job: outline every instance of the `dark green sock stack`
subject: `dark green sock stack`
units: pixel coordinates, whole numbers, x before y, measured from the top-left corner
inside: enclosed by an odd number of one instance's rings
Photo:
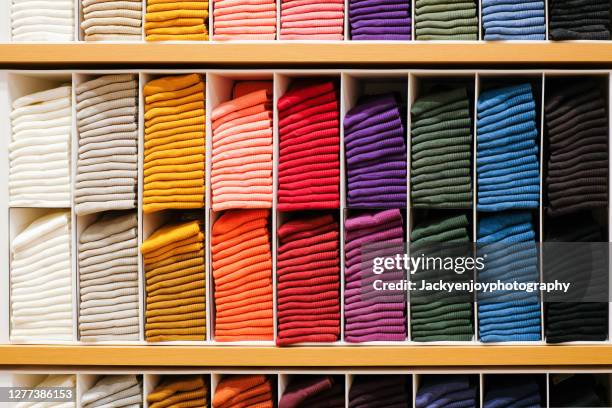
[[[416,100],[412,107],[411,154],[411,199],[413,208],[449,208],[466,209],[471,208],[473,199],[472,190],[472,122],[466,88],[460,87],[451,90],[429,94]]]
[[[473,337],[473,307],[469,293],[461,293],[457,292],[451,295],[444,291],[419,291],[411,291],[411,318],[412,340],[424,342],[431,341],[470,341]],[[470,240],[467,229],[469,224],[467,216],[459,215],[436,220],[428,220],[416,226],[411,233],[411,256],[415,257],[423,254],[429,257],[459,256],[470,249]],[[410,279],[415,283],[417,289],[422,287],[422,282],[436,282],[440,280],[447,282],[468,282],[472,276],[472,271],[467,271],[463,274],[458,274],[453,271],[427,270],[420,270],[412,274]]]
[[[471,0],[417,0],[415,9],[416,35],[416,40],[478,40],[478,21],[476,3]]]

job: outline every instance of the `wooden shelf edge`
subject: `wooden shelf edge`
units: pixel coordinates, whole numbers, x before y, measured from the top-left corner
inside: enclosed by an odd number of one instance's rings
[[[248,65],[252,68],[275,65],[366,65],[370,66],[391,65],[438,65],[461,64],[465,65],[488,64],[612,64],[612,42],[591,42],[557,43],[553,42],[515,43],[492,42],[486,43],[429,43],[423,42],[405,43],[331,42],[290,43],[284,42],[272,43],[145,43],[111,44],[83,43],[61,44],[36,44],[0,43],[0,66],[4,68],[28,66],[66,66],[153,65],[174,66],[190,64],[211,65]]]
[[[301,347],[297,348],[196,346],[117,346],[5,345],[0,347],[0,366],[78,366],[179,367],[429,367],[520,366],[612,366],[612,345],[522,346],[413,346],[391,347]]]

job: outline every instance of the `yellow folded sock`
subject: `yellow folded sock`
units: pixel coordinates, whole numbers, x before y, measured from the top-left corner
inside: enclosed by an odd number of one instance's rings
[[[150,81],[143,87],[143,94],[147,99],[147,104],[149,98],[154,99],[153,95],[160,93],[170,92],[188,88],[200,82],[203,82],[200,74],[194,73],[193,74],[175,75],[158,78]]]
[[[204,197],[205,189],[202,185],[202,187],[184,188],[173,188],[165,189],[147,190],[144,195],[144,197],[155,197],[175,195],[195,195]]]
[[[176,202],[181,203],[203,203],[204,201],[203,194],[194,195],[180,194],[182,195],[158,196],[148,197],[144,197],[143,202],[146,205],[151,204],[172,203]]]
[[[202,110],[199,115],[186,119],[180,119],[167,121],[155,124],[149,127],[145,127],[145,134],[147,135],[166,130],[170,130],[187,126],[194,126],[196,125],[205,126],[205,120],[204,113]]]
[[[169,264],[160,266],[156,268],[147,268],[145,273],[145,277],[147,280],[161,276],[165,276],[173,273],[178,270],[185,269],[197,266],[204,266],[204,259],[199,257],[195,258],[190,258],[182,261],[176,262]]]
[[[179,158],[183,156],[205,155],[205,146],[197,146],[197,147],[182,149],[169,149],[153,153],[147,154],[143,161],[145,165],[158,160]]]
[[[190,221],[179,224],[171,224],[162,226],[159,228],[141,244],[141,252],[145,255],[159,248],[163,247],[176,241],[180,241],[197,235],[201,232],[200,223],[197,221]]]
[[[184,328],[172,329],[168,328],[164,329],[160,329],[146,330],[146,336],[148,341],[150,336],[154,338],[157,336],[162,335],[170,336],[171,335],[189,335],[194,336],[198,335],[205,336],[206,327],[190,327],[188,328]]]
[[[188,305],[178,306],[174,306],[169,308],[159,309],[151,309],[147,306],[146,317],[152,317],[166,315],[180,314],[187,313],[200,312],[205,310],[205,304],[201,302],[201,299],[198,299],[198,303]]]
[[[183,239],[172,242],[151,251],[146,254],[147,259],[151,259],[157,257],[159,257],[169,252],[174,249],[182,246],[204,241],[204,234],[199,230],[198,233]]]
[[[180,27],[197,26],[206,24],[206,20],[201,18],[180,18],[158,22],[149,22],[145,23],[145,30],[163,28]]]
[[[150,128],[158,124],[172,122],[178,120],[182,120],[194,118],[202,118],[204,121],[206,111],[203,109],[195,109],[193,110],[187,111],[170,115],[162,116],[160,115],[156,116],[145,122],[145,127]]]
[[[200,209],[204,208],[204,203],[192,202],[194,203],[164,203],[148,204],[143,206],[143,213],[149,214],[160,211],[171,209],[185,210],[196,209]]]
[[[158,283],[189,276],[193,274],[199,274],[204,273],[204,265],[198,265],[190,267],[179,269],[175,271],[161,275],[154,276],[146,279],[146,283],[147,289]]]
[[[162,138],[175,135],[186,133],[196,132],[205,133],[205,123],[199,123],[191,125],[185,126],[172,129],[173,128],[153,132],[149,134],[145,134],[145,141],[149,141],[155,139]]]
[[[153,323],[168,322],[181,321],[199,319],[205,318],[205,312],[196,312],[192,313],[173,315],[165,315],[148,318],[147,322]]]
[[[154,12],[158,12],[174,10],[208,10],[209,6],[209,2],[184,1],[186,2],[172,2],[152,4],[148,2],[147,5],[147,13]]]
[[[179,173],[190,172],[199,170],[204,171],[205,167],[204,163],[201,161],[197,162],[184,164],[170,165],[161,165],[155,166],[145,170],[144,173],[145,178],[152,175],[156,174],[165,173]]]
[[[147,302],[147,310],[162,310],[182,306],[190,305],[198,303],[204,303],[201,301],[205,301],[205,297],[202,291],[202,295],[192,297],[178,298],[174,300],[159,302],[152,302],[154,303]]]
[[[173,248],[172,250],[168,251],[161,255],[156,257],[145,257],[145,265],[157,262],[167,257],[201,250],[203,247],[203,242],[197,242]]]
[[[180,34],[176,35],[162,34],[155,34],[147,35],[146,38],[147,41],[155,42],[156,41],[208,41],[210,36],[206,33],[207,34]]]
[[[170,376],[166,378],[156,386],[152,392],[147,397],[147,402],[152,403],[162,401],[178,392],[190,391],[202,388],[205,384],[203,377],[200,375],[191,375],[189,376]]]
[[[156,117],[163,117],[169,115],[173,115],[194,110],[201,109],[205,109],[205,105],[203,99],[202,99],[175,106],[167,107],[160,107],[149,109],[145,114],[145,120],[147,121],[152,119]]]
[[[196,148],[196,147],[205,148],[205,139],[202,137],[194,137],[193,134],[183,133],[185,134],[172,135],[165,138],[156,139],[145,142],[145,151],[144,153],[145,159],[150,155],[155,153],[175,150],[179,149]],[[177,157],[170,154],[164,154],[163,157]]]
[[[196,101],[204,100],[205,90],[205,86],[204,82],[199,82],[194,85],[188,87],[177,91],[169,91],[159,92],[146,98],[145,111],[156,108],[177,106]]]
[[[202,24],[201,25],[187,26],[172,27],[160,28],[152,28],[146,29],[147,35],[182,35],[201,34],[207,32],[207,27]]]
[[[204,386],[195,390],[177,393],[163,400],[149,405],[149,408],[166,408],[183,402],[187,402],[196,401],[200,404],[206,405],[207,399],[207,390]]]
[[[167,182],[161,181],[148,183],[147,186],[148,191],[154,191],[178,189],[189,189],[198,188],[205,189],[203,180],[175,180]]]
[[[147,188],[146,184],[150,182],[160,181],[179,180],[199,179],[204,180],[204,171],[193,171],[189,172],[185,172],[177,173],[179,172],[169,173],[158,173],[145,177],[144,181],[145,185],[145,188]]]

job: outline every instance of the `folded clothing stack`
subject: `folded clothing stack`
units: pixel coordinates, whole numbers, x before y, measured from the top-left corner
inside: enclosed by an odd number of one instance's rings
[[[412,293],[411,298],[411,325],[412,341],[469,341],[473,339],[474,332],[472,321],[473,313],[473,305],[470,298],[464,294],[460,293],[455,294],[451,297],[440,292],[421,291]],[[449,251],[453,252],[457,249],[468,248],[470,241],[468,230],[470,224],[466,215],[457,215],[431,219],[417,223],[411,234],[411,249],[416,250],[427,246],[436,251],[436,243],[440,243],[439,249],[444,252]],[[416,287],[420,288],[423,281],[430,282],[442,279],[446,282],[456,282],[467,278],[468,274],[460,275],[453,272],[446,274],[436,271],[420,270],[411,275],[411,280],[416,283]]]
[[[317,407],[336,408],[340,408],[345,407],[345,387],[343,376],[295,375],[291,380],[284,392],[279,403],[279,408],[313,408]]]
[[[336,342],[340,335],[340,282],[339,225],[331,215],[316,215],[296,218],[286,222],[277,231],[279,243],[277,261],[277,274],[278,278],[277,291],[278,329],[277,344],[281,346],[305,342]]]
[[[397,208],[373,213],[365,213],[348,217],[345,222],[345,338],[347,342],[356,343],[371,341],[405,341],[407,334],[406,309],[406,296],[393,291],[378,291],[374,289],[374,281],[379,280],[391,282],[401,282],[406,278],[403,271],[387,271],[381,275],[375,275],[372,271],[372,257],[381,256],[380,251],[389,256],[404,253],[404,227],[402,215]]]
[[[145,109],[144,178],[143,212],[148,213],[169,209],[199,209],[204,207],[205,171],[205,84],[200,74],[189,74],[185,75],[163,77],[151,81],[144,86]]]
[[[82,17],[81,28],[84,33],[84,41],[141,41],[142,37],[142,2],[133,0],[123,0],[115,4],[110,3],[106,0],[82,0]]]
[[[204,256],[204,235],[201,231],[201,226],[198,219],[177,224],[164,225],[157,230],[140,246],[144,261],[146,286],[146,312],[145,335],[147,341],[155,342],[162,341],[206,341],[206,303],[205,290],[206,286]]]
[[[543,254],[544,280],[549,283],[556,279],[571,284],[571,293],[559,299],[546,299],[545,330],[547,343],[559,343],[573,341],[605,341],[608,336],[608,322],[609,306],[602,301],[606,299],[609,282],[607,260],[607,246],[594,243],[607,242],[602,231],[602,226],[598,224],[590,213],[575,213],[570,215],[545,219],[546,231],[545,239],[547,251]],[[553,245],[557,245],[553,250],[549,247]],[[569,243],[585,243],[573,245]],[[577,302],[583,299],[588,301]],[[603,293],[598,295],[600,289]]]
[[[71,185],[70,174],[70,150],[72,127],[72,116],[71,109],[72,103],[71,86],[67,85],[56,88],[42,91],[21,97],[13,102],[10,116],[12,131],[9,148],[9,201],[11,206],[70,207],[71,203],[70,194]]]
[[[549,33],[551,40],[610,40],[610,2],[606,0],[551,0],[549,4]]]
[[[208,30],[209,5],[208,1],[203,1],[199,0],[186,2],[178,0],[147,0],[147,8],[145,18],[145,33],[147,41],[206,41],[209,39]]]
[[[489,90],[481,93],[478,101],[477,140],[478,211],[501,211],[513,209],[533,209],[539,207],[540,182],[539,169],[538,127],[536,123],[536,109],[531,84],[527,83],[519,85]]]
[[[231,375],[221,379],[215,390],[215,394],[212,403],[212,408],[241,408],[245,407],[260,408],[272,408],[275,406],[276,398],[272,383],[270,379],[263,375]]]
[[[187,407],[208,407],[208,385],[203,375],[168,375],[163,377],[153,390],[147,397],[148,405],[151,408],[160,408],[176,406]]]
[[[287,93],[278,100],[279,128],[280,145],[278,173],[278,210],[289,211],[323,209],[338,209],[340,204],[339,190],[340,174],[340,166],[339,95],[335,81],[303,81],[293,84]]]
[[[102,76],[82,84],[76,87],[78,138],[79,144],[75,190],[75,212],[80,216],[102,211],[131,209],[136,208],[138,167],[138,82],[134,74],[118,74]]]
[[[552,87],[545,104],[545,124],[548,135],[548,150],[546,180],[547,213],[552,216],[562,215],[585,209],[608,208],[608,169],[609,165],[608,138],[609,131],[607,101],[596,81],[591,79],[574,80],[570,85],[564,77],[561,84]]]
[[[483,408],[512,407],[541,407],[546,405],[541,395],[540,385],[538,384],[537,377],[531,375],[521,374],[519,375],[492,375],[485,378],[485,387]]]
[[[482,8],[482,12],[484,35],[484,40],[546,40],[545,5],[543,0],[536,0],[518,3],[506,0],[483,0]]]
[[[97,220],[84,229],[79,238],[78,253],[80,296],[79,327],[80,341],[126,340],[139,340],[138,258],[137,228],[138,228],[137,214],[131,212],[126,214],[105,213]]]
[[[76,386],[76,375],[71,374],[67,375],[61,374],[62,375],[53,374],[47,376],[44,380],[33,387],[27,387],[37,389],[58,388],[70,388],[74,390]],[[54,402],[41,403],[44,407],[55,408],[74,408],[77,406],[75,401],[71,401],[67,402],[60,402],[52,403]],[[29,408],[33,406],[37,406],[37,404],[27,401],[14,404],[15,408]]]
[[[465,86],[433,93],[417,98],[411,109],[412,120],[411,128],[411,201],[414,208],[471,208],[473,199],[471,170],[472,148],[472,123],[470,111],[470,103]]]
[[[410,376],[402,375],[355,375],[349,391],[349,408],[399,407],[405,408],[412,406],[412,384]]]
[[[273,297],[271,243],[269,231],[270,210],[258,209],[260,210],[234,210],[223,213],[213,224],[211,236],[212,269],[215,293],[215,341],[226,341],[273,340],[274,334],[273,312],[274,308]]]
[[[80,403],[83,408],[103,407],[137,407],[142,406],[143,398],[141,381],[139,376],[132,374],[127,375],[109,375],[100,377],[93,386],[82,394]]]
[[[474,379],[466,375],[450,375],[432,374],[430,375],[423,375],[421,383],[416,395],[416,408],[447,407],[465,408],[478,406],[477,387],[474,383]]]
[[[214,30],[213,40],[221,41],[236,40],[274,40],[276,37],[276,4],[275,0],[213,0]]]
[[[415,34],[417,40],[470,40],[474,41],[478,40],[479,32],[478,12],[476,3],[472,0],[454,0],[449,2],[448,0],[417,0],[415,6]]]
[[[235,84],[232,99],[217,106],[212,112],[212,162],[211,177],[212,207],[214,211],[241,208],[271,208],[273,199],[272,169],[273,165],[272,81],[244,81]]]
[[[540,281],[538,259],[532,215],[528,212],[504,212],[481,216],[477,230],[479,256],[486,257],[486,268],[478,272],[477,278],[479,282],[492,283],[500,281],[504,283],[534,283]],[[478,294],[478,318],[480,338],[483,342],[525,341],[541,341],[541,310],[539,292],[497,290],[497,291]]]
[[[49,340],[72,341],[72,290],[70,213],[66,211],[58,211],[39,217],[13,239],[11,243],[12,258],[10,267],[11,337],[12,342],[46,341]]]
[[[411,40],[412,20],[411,21],[410,1],[406,0],[349,0],[348,7],[351,40]]]
[[[603,384],[599,383],[595,374],[569,374],[565,374],[551,374],[549,395],[551,407],[606,407],[610,406],[606,388]]]
[[[281,0],[281,15],[280,40],[343,40],[344,24],[344,0]]]
[[[41,42],[46,41],[53,42],[74,41],[74,3],[69,0],[51,0],[47,1],[25,0],[13,0],[6,3],[10,4],[11,22],[11,41],[18,41]]]
[[[348,190],[347,195],[349,208],[405,208],[407,204],[407,185],[406,174],[407,170],[404,113],[405,109],[401,106],[393,95],[380,95],[365,98],[354,108],[347,113],[344,120],[345,144],[348,179]]]

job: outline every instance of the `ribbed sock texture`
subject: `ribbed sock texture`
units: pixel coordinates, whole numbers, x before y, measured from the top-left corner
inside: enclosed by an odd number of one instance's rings
[[[82,15],[81,28],[84,34],[85,41],[141,41],[142,37],[142,2],[131,0],[124,0],[110,6],[104,2],[82,1]]]
[[[276,37],[276,24],[277,20],[276,9],[276,2],[273,0],[240,0],[236,1],[228,0],[213,0],[214,14],[214,31],[213,40],[223,41],[240,40],[274,40]]]
[[[471,407],[477,406],[477,388],[474,382],[475,378],[471,378],[467,375],[423,375],[422,380],[416,395],[416,401],[415,408],[422,408],[448,406]]]
[[[85,408],[91,408],[101,406],[139,406],[143,403],[142,386],[142,377],[132,374],[126,375],[108,375],[100,377],[89,389],[85,390],[81,396],[81,405]]]
[[[212,403],[212,408],[239,408],[243,407],[274,408],[276,400],[276,385],[268,376],[257,374],[251,375],[229,375],[222,378],[216,388]]]
[[[348,6],[349,22],[352,40],[375,40],[379,41],[394,40],[411,40],[412,23],[410,5],[410,1],[400,0],[350,0]]]
[[[317,375],[296,375],[291,380],[284,392],[279,403],[279,408],[296,408],[317,407],[340,408],[345,406],[345,387],[343,376]]]
[[[46,0],[34,2],[12,1],[7,1],[7,7],[10,6],[11,41],[17,41],[40,42],[68,42],[74,40],[74,6],[73,2],[64,0]]]
[[[209,11],[209,5],[208,1],[191,1],[187,2],[175,1],[170,2],[163,0],[147,1],[147,8],[145,18],[145,29],[146,41],[207,41],[209,38],[208,23]]]
[[[159,382],[147,396],[148,406],[152,408],[161,408],[171,406],[198,407],[206,407],[208,403],[208,385],[203,375],[165,375],[161,377]]]
[[[483,408],[492,408],[502,406],[541,406],[545,403],[541,393],[540,386],[535,375],[521,374],[519,375],[490,375],[486,377]]]
[[[313,1],[295,0],[281,0],[281,18],[280,40],[343,40],[344,36],[344,0],[328,0],[324,1],[320,0]]]
[[[379,406],[386,407],[407,407],[412,405],[412,384],[410,376],[398,375],[355,375],[349,391],[349,408],[358,408]]]
[[[540,0],[535,0],[523,3],[512,4],[502,0],[485,0],[482,5],[482,13],[484,35],[484,39],[488,41],[495,40],[546,40],[545,3]]]
[[[476,3],[470,0],[465,0],[448,3],[441,3],[436,0],[417,0],[415,6],[415,31],[417,40],[478,40],[478,13]]]
[[[549,3],[549,37],[553,40],[610,40],[610,2],[603,0],[554,0]]]

